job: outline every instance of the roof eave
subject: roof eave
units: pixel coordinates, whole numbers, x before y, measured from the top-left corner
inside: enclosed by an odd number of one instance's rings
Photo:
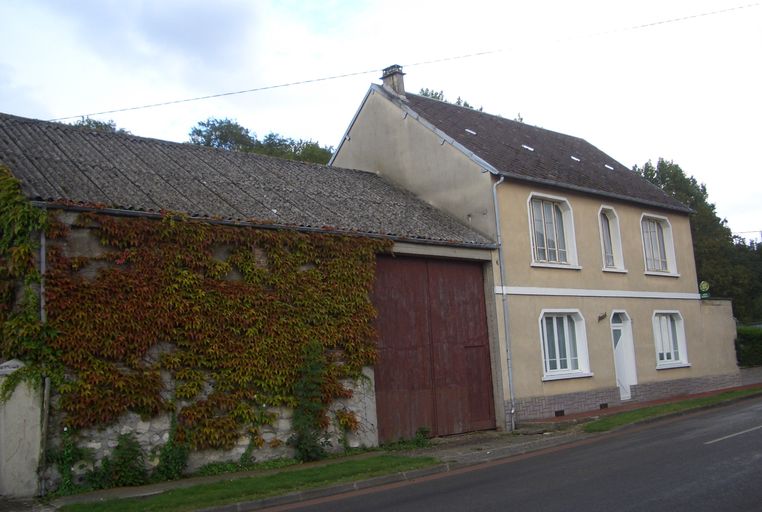
[[[330,227],[321,227],[305,226],[271,223],[262,223],[246,220],[222,219],[200,216],[189,216],[189,219],[210,224],[273,230],[280,229],[308,233],[319,233],[346,236],[364,237],[380,239],[386,239],[396,242],[402,242],[425,245],[479,249],[497,249],[495,243],[453,241],[408,237],[397,235],[364,232]],[[55,209],[76,212],[93,212],[122,217],[137,217],[159,219],[165,215],[161,212],[141,210],[133,210],[83,205],[64,204],[53,201],[31,200],[31,204],[36,207],[46,209]]]
[[[528,177],[523,175],[506,171],[499,171],[500,175],[512,180],[551,186],[557,188],[576,191],[603,197],[621,200],[630,203],[654,207],[667,210],[688,214],[694,213],[694,210],[686,206],[670,205],[656,201],[650,201],[645,199],[635,198],[622,194],[618,194],[580,186],[539,178]]]

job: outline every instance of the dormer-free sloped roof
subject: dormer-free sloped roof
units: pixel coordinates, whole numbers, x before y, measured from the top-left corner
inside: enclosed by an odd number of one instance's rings
[[[401,99],[384,88],[375,86],[403,108],[407,108],[494,168],[498,173],[509,178],[601,195],[681,212],[690,212],[690,209],[583,139],[571,136],[467,108],[406,92],[405,99]]]
[[[0,114],[0,164],[7,166],[21,182],[23,194],[31,200],[57,204],[92,206],[154,214],[161,211],[184,212],[193,217],[269,226],[378,236],[407,241],[473,247],[493,247],[493,242],[458,221],[372,173],[280,159],[251,153],[242,153],[121,134],[98,132],[79,127]]]

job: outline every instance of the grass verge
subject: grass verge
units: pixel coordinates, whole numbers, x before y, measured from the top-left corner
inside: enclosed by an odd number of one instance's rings
[[[603,417],[585,424],[583,430],[589,433],[604,432],[614,428],[656,417],[703,407],[738,398],[762,393],[762,388],[730,391],[710,396],[642,408]]]
[[[90,512],[101,511],[148,512],[152,511],[173,512],[190,511],[213,506],[258,499],[322,486],[331,485],[430,466],[438,463],[437,459],[430,457],[409,457],[389,454],[380,455],[363,459],[349,460],[306,468],[297,468],[277,473],[195,486],[188,488],[171,490],[161,494],[148,497],[105,501],[94,503],[71,504],[61,508],[66,512]]]

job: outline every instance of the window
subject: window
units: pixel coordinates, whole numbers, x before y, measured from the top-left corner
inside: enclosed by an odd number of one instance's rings
[[[540,326],[543,349],[543,357],[545,380],[552,380],[556,378],[571,378],[577,376],[590,376],[587,353],[587,348],[584,321],[579,312],[559,311],[555,312],[543,312],[540,319]]]
[[[603,266],[603,270],[608,271],[616,271],[625,272],[622,251],[618,217],[613,209],[604,205],[599,211],[599,221],[601,236]]]
[[[646,273],[676,275],[674,249],[672,238],[671,226],[666,218],[644,215],[641,219],[642,237],[643,243]]]
[[[654,339],[655,343],[657,368],[665,368],[687,366],[687,357],[685,345],[685,340],[682,317],[679,312],[655,312],[653,317]]]
[[[562,199],[547,197],[539,197],[533,196],[529,200],[533,263],[550,266],[576,266],[576,251],[574,243],[573,224],[571,213],[571,209],[566,201]]]

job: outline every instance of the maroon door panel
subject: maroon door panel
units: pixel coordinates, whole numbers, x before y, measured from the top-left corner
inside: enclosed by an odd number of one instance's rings
[[[426,293],[412,293],[408,290],[425,290],[427,282],[426,260],[411,259],[401,266],[394,258],[378,258],[373,300],[378,312],[376,325],[379,333],[378,349],[379,357],[375,370],[377,415],[385,420],[379,422],[379,436],[384,442],[413,437],[419,427],[433,424],[434,418],[431,376],[432,368],[429,343],[428,306]]]
[[[379,360],[376,366],[376,394],[380,441],[384,442],[413,437],[420,426],[429,428],[433,435],[446,435],[476,430],[494,428],[495,424],[482,270],[481,263],[396,257],[379,257],[373,301],[378,311]]]

